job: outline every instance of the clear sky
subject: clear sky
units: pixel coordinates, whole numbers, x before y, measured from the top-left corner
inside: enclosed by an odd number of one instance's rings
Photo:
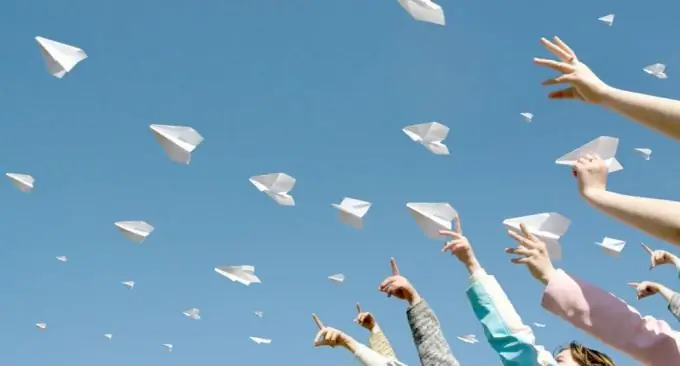
[[[549,56],[537,42],[540,36],[560,35],[604,80],[619,87],[679,98],[674,70],[680,55],[675,44],[680,25],[675,18],[679,4],[665,0],[646,8],[635,2],[574,0],[567,5],[552,1],[441,1],[449,23],[445,28],[412,20],[396,1],[255,1],[5,0],[0,6],[0,41],[4,49],[0,74],[0,166],[4,172],[28,172],[36,177],[36,191],[24,195],[7,183],[0,184],[3,298],[0,302],[0,365],[178,365],[218,363],[232,365],[348,365],[355,361],[341,349],[313,349],[315,330],[310,313],[366,342],[368,333],[352,323],[357,300],[377,317],[403,362],[419,364],[405,317],[405,304],[378,293],[377,286],[389,272],[389,256],[396,257],[402,271],[435,309],[455,354],[464,366],[497,365],[497,357],[485,342],[468,346],[454,336],[469,333],[483,334],[466,300],[467,274],[455,259],[439,254],[443,243],[427,239],[408,214],[405,202],[450,202],[461,213],[465,230],[487,270],[496,275],[526,322],[544,322],[548,327],[536,330],[538,342],[551,349],[574,339],[608,352],[623,366],[636,364],[540,308],[541,288],[524,267],[512,265],[502,248],[513,245],[501,224],[503,218],[556,210],[574,221],[563,241],[564,260],[557,265],[628,300],[643,312],[675,322],[660,297],[637,302],[626,281],[654,279],[674,287],[677,281],[671,267],[648,272],[648,258],[637,243],[670,248],[596,212],[579,198],[570,169],[553,163],[556,158],[600,135],[621,137],[619,159],[626,169],[610,177],[612,190],[679,199],[677,144],[609,112],[573,102],[549,102],[540,82],[554,74],[531,65],[532,56]],[[187,167],[170,162],[147,128],[152,123],[191,125],[206,138]],[[61,81],[48,74],[34,37],[38,35],[82,47],[90,56]],[[452,128],[447,140],[452,156],[434,156],[400,132],[405,125],[438,120]],[[249,176],[281,171],[296,177],[294,208],[279,206],[248,183]],[[341,224],[330,205],[348,195],[373,202],[361,232]],[[157,229],[142,246],[126,241],[112,224],[119,220],[147,220]],[[246,287],[216,275],[214,266],[254,264],[263,283]],[[606,256],[593,243],[606,235],[630,242],[619,260]],[[643,66],[658,62],[669,64],[669,79],[662,82],[640,71]],[[201,307],[203,320],[192,321],[181,314],[188,307]],[[648,163],[633,153],[635,147],[651,147],[655,153]],[[326,277],[340,271],[348,276],[344,285],[334,285]],[[613,11],[617,17],[611,29],[596,19]],[[255,345],[247,336],[273,338],[271,345]],[[518,113],[534,112],[534,123],[526,124]],[[127,279],[138,283],[131,292],[119,283]],[[47,332],[37,332],[35,322],[48,322]],[[174,343],[174,353],[165,353],[162,343]],[[263,320],[252,315],[255,309],[266,312]],[[57,255],[68,255],[69,263],[55,261]],[[109,343],[102,334],[115,334]]]

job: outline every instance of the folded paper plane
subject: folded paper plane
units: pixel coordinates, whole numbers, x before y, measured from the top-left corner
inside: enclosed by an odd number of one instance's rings
[[[370,208],[372,203],[354,198],[345,197],[340,204],[333,204],[330,206],[337,208],[339,211],[339,217],[342,222],[352,226],[353,227],[359,229],[363,227],[363,218]]]
[[[109,340],[111,340],[113,336],[113,334],[109,333],[105,334],[104,333],[104,337],[108,339]]]
[[[457,216],[457,211],[447,203],[421,203],[411,202],[406,204],[407,207],[412,216],[427,236],[432,239],[442,240],[439,230],[451,230],[453,221]]]
[[[473,344],[478,343],[478,340],[476,336],[477,335],[471,334],[467,335],[459,336],[457,338],[463,342]]]
[[[114,224],[124,236],[130,240],[141,244],[154,230],[153,226],[144,221],[119,221]]]
[[[415,19],[419,21],[427,22],[443,26],[446,24],[444,12],[441,6],[429,0],[399,0],[400,3],[405,10]]]
[[[525,122],[529,122],[528,123],[532,122],[534,116],[533,113],[528,112],[524,112],[519,114],[524,118]]]
[[[626,244],[626,242],[622,240],[617,239],[608,237],[604,237],[601,242],[596,242],[595,244],[601,247],[605,250],[606,253],[612,256],[619,256]]]
[[[6,173],[6,175],[14,186],[21,191],[25,193],[31,192],[34,187],[35,180],[32,176],[27,174],[13,173]]]
[[[614,14],[608,14],[597,19],[601,22],[609,26],[612,26],[614,22],[615,16]]]
[[[200,320],[201,318],[200,313],[200,309],[196,308],[191,308],[186,310],[182,313],[186,316],[194,320]]]
[[[652,150],[648,148],[635,148],[634,150],[641,156],[646,160],[650,160],[652,152]]]
[[[597,156],[607,164],[609,173],[611,173],[622,170],[623,166],[618,161],[615,157],[618,147],[619,142],[618,138],[606,136],[601,136],[591,141],[556,160],[556,164],[574,166],[580,158],[584,157],[589,154],[592,155]]]
[[[69,259],[65,256],[57,256],[56,259],[61,262],[67,262],[68,260]]]
[[[261,283],[260,279],[255,275],[255,267],[251,265],[239,265],[237,266],[223,266],[215,268],[215,272],[231,280],[231,281],[238,282],[244,285],[248,286],[253,283]]]
[[[41,53],[46,63],[49,72],[54,76],[61,79],[79,63],[88,57],[86,53],[82,49],[52,40],[38,36],[34,38],[39,44]]]
[[[328,277],[328,279],[336,283],[340,284],[344,283],[345,277],[345,275],[341,273],[337,273],[339,274],[334,274]]]
[[[185,164],[190,164],[193,151],[203,142],[204,138],[195,130],[191,127],[183,126],[152,124],[150,128],[154,134],[158,142],[162,147],[169,158],[176,163]]]
[[[659,79],[667,79],[668,77],[666,73],[665,74],[666,69],[666,65],[661,63],[657,63],[655,64],[649,65],[643,68],[643,71],[650,75],[651,75]]]
[[[45,323],[36,323],[35,325],[38,330],[46,330],[47,326],[47,324]]]
[[[554,259],[561,259],[562,252],[559,240],[567,231],[571,223],[569,219],[555,212],[549,213],[542,213],[507,219],[503,221],[503,225],[508,229],[517,233],[521,233],[520,224],[524,224],[530,233],[542,240],[546,245],[550,257]]]
[[[253,336],[249,337],[252,341],[258,344],[269,344],[271,343],[271,339],[262,338],[258,337],[251,337]]]
[[[129,289],[133,289],[135,285],[135,281],[124,281],[122,282],[121,282],[125,287]]]
[[[172,352],[173,348],[173,345],[171,344],[164,344],[162,345],[166,350],[168,352]]]
[[[265,314],[261,311],[254,311],[254,315],[255,315],[260,318],[262,318],[264,315]]]
[[[537,327],[542,328],[546,327],[546,325],[542,323],[534,322],[533,325]]]
[[[295,206],[295,202],[293,198],[289,193],[295,185],[296,179],[285,173],[272,173],[251,177],[249,180],[259,191],[264,193],[281,205],[286,206]]]
[[[436,155],[449,155],[448,147],[441,142],[448,136],[449,128],[441,123],[435,122],[430,122],[407,126],[401,130],[414,141],[419,143],[426,147],[431,152]]]

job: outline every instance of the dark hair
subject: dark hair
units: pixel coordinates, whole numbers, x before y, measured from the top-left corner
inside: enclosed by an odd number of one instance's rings
[[[614,361],[610,357],[603,353],[593,349],[588,348],[574,341],[560,348],[556,353],[556,355],[566,350],[569,350],[575,362],[582,366],[615,366]]]

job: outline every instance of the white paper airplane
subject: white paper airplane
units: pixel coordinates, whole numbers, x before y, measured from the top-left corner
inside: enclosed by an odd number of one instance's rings
[[[429,0],[399,0],[400,3],[405,10],[410,13],[413,18],[417,20],[436,24],[444,26],[445,24],[445,17],[443,9],[437,4]]]
[[[271,339],[262,338],[256,337],[251,337],[253,336],[249,337],[252,341],[258,344],[269,344],[271,343]]]
[[[119,221],[114,224],[124,236],[130,240],[140,244],[156,229],[151,225],[144,221]]]
[[[524,112],[519,114],[525,119],[525,121],[529,123],[532,122],[534,116],[533,113],[528,112]]]
[[[604,249],[606,253],[610,255],[615,257],[619,256],[621,252],[624,248],[626,244],[626,242],[622,240],[617,239],[608,237],[604,237],[602,242],[597,242],[594,244],[598,245]]]
[[[608,14],[597,19],[600,21],[605,24],[609,26],[612,26],[614,22],[615,16],[614,14]]]
[[[340,204],[331,204],[331,206],[337,208],[339,211],[339,217],[342,222],[352,226],[357,229],[363,228],[363,218],[370,208],[372,203],[354,198],[345,197]]]
[[[439,240],[443,240],[439,232],[441,230],[452,230],[452,222],[457,216],[456,210],[447,203],[423,203],[411,202],[406,204],[406,205],[415,221],[429,238]]]
[[[129,289],[133,289],[135,285],[135,281],[122,281],[121,283],[126,287]]]
[[[261,281],[255,274],[255,267],[251,265],[240,265],[236,266],[224,266],[218,267],[214,269],[217,273],[231,280],[231,281],[238,282],[244,285],[248,286],[252,283],[261,283]]]
[[[201,318],[200,313],[200,309],[198,308],[191,308],[186,310],[182,313],[186,316],[194,320],[200,320]]]
[[[468,343],[473,344],[478,342],[477,336],[473,334],[469,334],[469,335],[458,336],[457,338],[462,341]]]
[[[659,79],[667,79],[668,77],[666,73],[665,72],[666,69],[666,65],[660,63],[656,63],[656,64],[649,65],[643,68],[643,71],[650,75],[654,76]]]
[[[68,260],[66,256],[57,256],[56,259],[61,262],[67,262]]]
[[[549,213],[542,213],[507,219],[503,221],[503,225],[510,230],[519,233],[521,232],[520,225],[522,223],[526,226],[530,233],[542,240],[546,245],[550,257],[554,259],[561,259],[562,252],[559,240],[567,231],[571,223],[569,219],[555,212]]]
[[[652,150],[648,148],[635,148],[634,150],[646,160],[650,160],[652,152]]]
[[[441,123],[435,122],[428,122],[419,124],[411,125],[404,128],[402,130],[406,135],[414,141],[419,143],[426,147],[431,152],[436,155],[449,155],[448,147],[444,144],[442,142],[447,136],[449,132],[449,128]]]
[[[47,324],[45,323],[36,323],[35,326],[40,330],[46,330],[47,326]]]
[[[337,273],[339,274],[334,274],[328,277],[328,279],[336,283],[340,284],[344,283],[345,277],[345,275],[341,273]]]
[[[546,325],[542,323],[540,323],[534,322],[533,325],[537,327],[542,328],[546,327]]]
[[[14,186],[21,191],[25,193],[31,192],[34,187],[35,179],[31,175],[15,173],[6,173],[6,175]]]
[[[54,76],[61,79],[65,74],[69,72],[80,62],[89,57],[82,49],[38,36],[34,38],[38,43],[40,47],[40,51],[46,63],[49,72]]]
[[[150,127],[156,139],[170,159],[176,163],[185,164],[190,164],[192,153],[202,142],[204,139],[198,132],[191,127],[183,126],[152,124]]]
[[[105,336],[104,337],[108,339],[109,340],[111,340],[113,336],[112,334],[108,333],[103,335]]]
[[[173,345],[171,344],[163,344],[163,346],[167,351],[168,352],[172,352],[173,348]]]
[[[262,311],[254,311],[254,315],[255,315],[260,318],[263,318],[264,314]]]
[[[623,170],[623,166],[615,158],[619,142],[618,138],[606,136],[602,136],[593,140],[565,155],[557,159],[555,163],[561,165],[575,166],[579,159],[589,154],[597,156],[604,161],[608,168],[608,172],[611,173]]]
[[[293,198],[289,193],[295,185],[296,179],[285,173],[271,173],[257,176],[254,176],[249,179],[252,184],[260,191],[264,193],[281,205],[288,206],[295,206],[295,202]]]

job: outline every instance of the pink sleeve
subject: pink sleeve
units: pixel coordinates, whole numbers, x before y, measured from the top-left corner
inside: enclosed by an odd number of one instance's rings
[[[545,289],[542,305],[545,309],[557,315],[605,343],[625,353],[648,366],[657,366],[680,365],[680,347],[678,343],[680,337],[679,333],[671,329],[667,323],[649,316],[642,317],[639,312],[617,297],[594,286],[571,277],[562,270],[558,270]]]

